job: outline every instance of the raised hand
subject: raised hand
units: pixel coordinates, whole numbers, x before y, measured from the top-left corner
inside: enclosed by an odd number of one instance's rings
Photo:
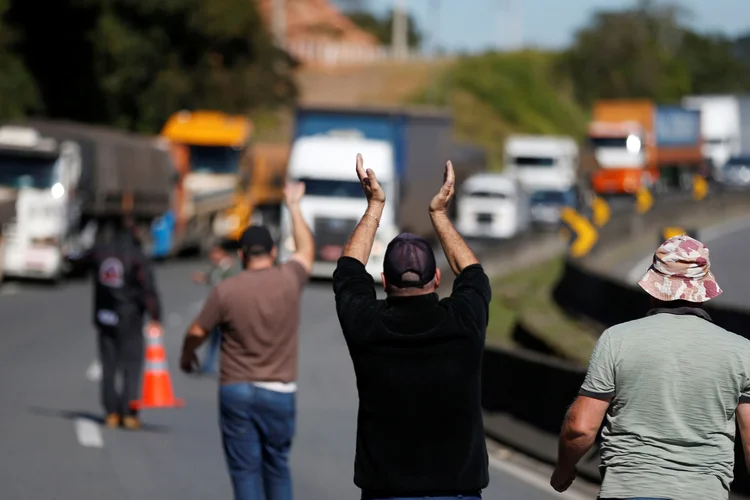
[[[284,189],[285,203],[289,206],[298,205],[305,193],[305,184],[302,182],[295,182],[293,183],[287,183]]]
[[[356,172],[359,179],[368,202],[373,202],[384,203],[386,198],[385,193],[378,181],[373,170],[368,168],[366,171],[363,167],[363,159],[361,154],[357,154],[356,161]]]
[[[455,192],[455,175],[451,161],[448,161],[445,166],[444,181],[438,193],[432,198],[429,208],[430,212],[443,212],[447,211],[447,207]]]

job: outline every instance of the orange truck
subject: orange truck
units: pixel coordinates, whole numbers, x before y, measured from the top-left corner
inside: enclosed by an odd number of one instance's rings
[[[241,167],[242,173],[241,188],[238,192],[232,207],[224,212],[220,221],[221,227],[218,232],[225,235],[228,240],[238,240],[243,230],[250,224],[262,224],[268,227],[275,239],[280,236],[281,210],[284,195],[283,190],[286,178],[287,165],[290,149],[289,144],[265,144],[257,143],[253,145],[252,154],[244,157]]]
[[[162,129],[161,136],[169,144],[175,169],[175,184],[172,209],[154,222],[152,226],[152,256],[158,258],[166,257],[190,248],[198,248],[204,251],[213,243],[227,237],[225,223],[226,213],[236,205],[241,195],[243,170],[241,166],[251,155],[250,141],[253,128],[249,119],[244,116],[233,116],[214,111],[181,111],[171,116]]]
[[[601,195],[635,194],[642,186],[661,192],[674,189],[690,190],[694,174],[706,175],[706,166],[702,153],[701,120],[700,111],[687,109],[679,106],[658,105],[649,100],[601,100],[594,103],[592,120],[588,129],[588,142],[589,156],[594,160],[594,168],[591,174],[591,184],[594,191]]]

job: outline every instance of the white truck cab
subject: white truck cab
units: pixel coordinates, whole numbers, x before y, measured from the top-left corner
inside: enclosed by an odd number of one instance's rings
[[[16,192],[16,213],[14,219],[5,223],[3,230],[4,253],[3,264],[5,275],[35,279],[56,280],[63,274],[66,262],[63,248],[68,230],[69,210],[68,199],[80,176],[81,162],[80,150],[76,143],[67,141],[60,143],[52,138],[43,138],[34,128],[15,126],[0,127],[0,187]]]
[[[509,239],[523,232],[529,227],[530,221],[529,197],[515,176],[506,174],[480,173],[470,177],[461,185],[457,206],[457,229],[463,237]]]
[[[311,276],[322,278],[331,277],[350,235],[366,211],[367,203],[355,170],[356,154],[361,153],[364,159],[364,167],[373,169],[386,193],[386,202],[370,258],[366,266],[367,271],[379,282],[387,243],[398,234],[395,219],[395,207],[399,200],[393,149],[388,141],[365,139],[356,135],[330,135],[302,136],[295,141],[291,149],[287,176],[293,181],[303,181],[307,187],[301,203],[302,215],[315,235],[315,259]],[[287,260],[295,250],[288,210],[284,207],[282,214],[281,232],[282,238],[279,253],[282,262]]]
[[[721,180],[724,166],[730,158],[740,153],[741,148],[740,143],[741,127],[740,120],[740,105],[737,96],[727,95],[707,95],[705,96],[688,96],[683,99],[683,106],[687,108],[701,111],[701,133],[703,137],[703,156],[711,162],[713,175],[717,180]]]
[[[570,185],[575,185],[578,168],[578,146],[574,139],[568,137],[521,135],[511,135],[506,139],[504,148],[505,164],[505,172],[516,177],[527,192],[533,191],[551,186]]]

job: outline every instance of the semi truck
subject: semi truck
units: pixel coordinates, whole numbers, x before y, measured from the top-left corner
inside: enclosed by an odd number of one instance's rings
[[[160,137],[168,142],[175,167],[173,205],[154,222],[151,230],[154,243],[152,257],[163,258],[191,249],[208,250],[212,244],[230,236],[233,230],[230,209],[240,203],[243,195],[242,186],[246,184],[240,164],[250,161],[251,152],[250,143],[252,125],[249,119],[243,116],[233,116],[213,111],[183,111],[173,114],[164,125]]]
[[[289,144],[257,144],[253,144],[252,155],[245,155],[241,167],[241,187],[232,206],[224,212],[216,222],[217,233],[225,235],[229,243],[237,241],[246,227],[252,224],[264,225],[269,229],[273,237],[278,240],[280,236],[281,212],[284,196],[284,186],[290,148]]]
[[[591,177],[591,184],[594,191],[601,195],[634,194],[643,186],[658,192],[692,189],[693,175],[708,176],[707,164],[703,159],[701,129],[701,112],[678,106],[658,105],[649,100],[601,100],[594,103],[593,119],[588,128],[589,157],[595,164]]]
[[[525,191],[531,193],[541,190],[569,190],[575,185],[578,172],[578,145],[572,137],[518,135],[511,135],[506,138],[504,146],[504,171],[518,179]]]
[[[710,163],[713,179],[722,182],[724,167],[731,158],[750,153],[750,96],[744,95],[700,95],[685,97],[682,102],[683,106],[689,109],[699,110],[701,114],[701,131],[703,138],[703,154],[706,161]]]
[[[428,237],[433,235],[428,209],[429,203],[441,185],[445,162],[460,151],[452,141],[452,116],[444,110],[424,110],[381,108],[300,107],[296,111],[295,124],[287,177],[306,183],[306,195],[302,203],[303,215],[315,234],[316,246],[313,276],[330,277],[346,242],[365,210],[366,203],[355,169],[356,153],[362,153],[366,167],[374,170],[387,195],[386,203],[367,269],[373,277],[379,278],[386,246],[390,239],[404,231]],[[283,261],[295,251],[288,212],[284,209],[282,215],[280,256]],[[458,185],[477,167],[474,161],[454,163]],[[473,158],[462,150],[463,157]]]
[[[14,199],[14,211],[3,213],[3,265],[5,276],[58,281],[71,269],[69,264],[94,245],[101,220],[114,216],[131,215],[145,237],[144,245],[149,246],[147,229],[153,219],[170,206],[172,164],[166,145],[150,139],[115,130],[68,122],[36,119],[0,127],[0,183],[6,196]]]

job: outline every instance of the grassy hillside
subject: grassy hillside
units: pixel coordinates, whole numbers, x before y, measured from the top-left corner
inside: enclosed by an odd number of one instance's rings
[[[582,135],[588,114],[574,102],[569,82],[559,76],[554,67],[557,55],[549,52],[525,51],[514,53],[488,53],[456,60],[408,62],[386,62],[357,66],[327,67],[311,67],[300,69],[296,77],[301,92],[300,103],[322,105],[381,105],[406,104],[442,105],[451,107],[454,112],[457,139],[484,146],[490,153],[493,166],[499,166],[504,138],[511,133]],[[259,140],[285,141],[290,131],[291,118],[282,113],[258,126]]]
[[[473,141],[486,147],[497,156],[501,150],[504,138],[511,133],[550,134],[561,134],[579,137],[584,131],[588,113],[577,105],[573,98],[570,84],[555,71],[556,54],[536,51],[525,51],[516,53],[490,53],[461,59],[445,69],[437,80],[414,95],[409,101],[416,104],[428,104],[449,105],[455,113],[456,131],[459,138]]]
[[[355,66],[329,67],[311,67],[301,69],[296,76],[301,95],[300,100],[301,104],[331,105],[384,105],[405,102],[426,87],[432,79],[440,77],[452,64],[447,61],[416,61],[407,63],[399,62],[385,62]]]

